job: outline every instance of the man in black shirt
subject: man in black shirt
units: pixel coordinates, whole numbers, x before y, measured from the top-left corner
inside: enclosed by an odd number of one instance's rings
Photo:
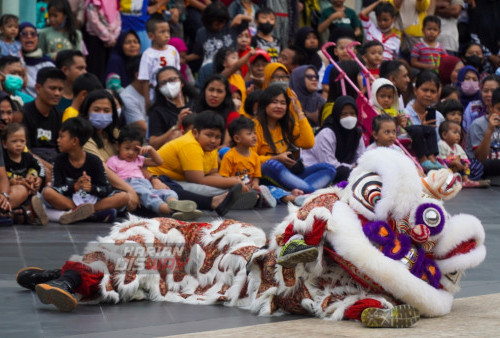
[[[61,99],[65,76],[62,71],[54,67],[46,67],[39,70],[36,81],[35,88],[37,95],[35,100],[24,105],[23,110],[23,122],[28,129],[27,142],[28,148],[34,153],[47,162],[52,163],[57,155],[57,140],[62,118],[62,114],[56,107]]]

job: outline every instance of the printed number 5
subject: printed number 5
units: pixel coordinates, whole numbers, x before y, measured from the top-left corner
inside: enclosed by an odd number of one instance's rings
[[[160,58],[160,66],[163,67],[167,65],[167,61],[165,57],[163,56],[161,57]]]

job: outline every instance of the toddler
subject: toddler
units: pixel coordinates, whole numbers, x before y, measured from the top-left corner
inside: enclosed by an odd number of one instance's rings
[[[439,36],[441,27],[441,21],[437,16],[429,15],[423,21],[423,40],[415,44],[411,53],[411,66],[420,70],[429,69],[437,72],[440,65],[441,57],[446,54],[444,47],[436,40]]]
[[[163,215],[171,215],[173,218],[181,220],[192,220],[201,216],[201,211],[196,210],[196,203],[192,201],[179,201],[175,191],[168,189],[155,190],[149,180],[144,177],[143,168],[150,166],[158,166],[163,164],[163,160],[152,146],[142,146],[143,142],[143,137],[141,131],[137,126],[129,125],[122,128],[118,140],[118,155],[110,157],[106,163],[109,168],[132,187],[138,195],[142,206],[153,211],[158,214]],[[144,157],[145,153],[149,155],[149,159]]]
[[[400,37],[396,32],[396,31],[393,27],[396,15],[395,8],[389,3],[383,0],[378,0],[366,7],[361,11],[359,16],[364,30],[367,42],[375,40],[383,43],[383,60],[392,60],[399,55],[399,51],[401,42]],[[376,20],[377,21],[376,26],[370,19],[368,14],[374,10],[375,10]]]
[[[30,153],[25,151],[26,147],[26,129],[23,125],[16,123],[10,123],[2,132],[2,145],[4,149],[4,153],[5,169],[10,182],[11,189],[9,190],[12,200],[17,200],[16,204],[20,204],[22,207],[13,210],[14,222],[18,224],[23,223],[31,223],[36,220],[29,216],[29,211],[24,205],[30,196],[36,195],[41,189],[45,182],[46,174],[44,166]],[[38,220],[43,226],[48,223],[47,217],[42,217]],[[25,216],[23,221],[20,221],[18,216]],[[32,199],[35,205],[38,201]],[[15,189],[14,186],[22,186]]]
[[[453,172],[458,172],[462,174],[462,186],[466,188],[485,187],[489,186],[489,182],[485,181],[473,181],[468,178],[470,174],[470,161],[465,152],[459,143],[461,138],[461,125],[455,121],[447,120],[440,125],[439,130],[441,140],[438,141],[439,155]]]
[[[384,46],[382,43],[376,40],[372,40],[365,43],[362,48],[362,57],[365,63],[366,67],[369,71],[375,78],[379,78],[379,67],[383,60]]]
[[[0,31],[1,35],[0,42],[0,55],[9,55],[19,57],[21,57],[21,44],[16,38],[19,32],[19,26],[18,17],[14,15],[10,14],[5,14],[0,17]]]

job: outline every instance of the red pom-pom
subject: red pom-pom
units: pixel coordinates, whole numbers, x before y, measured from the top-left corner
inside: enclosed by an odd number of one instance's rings
[[[422,224],[417,224],[419,225],[414,226],[411,231],[411,236],[414,242],[419,243],[425,243],[428,239],[430,235],[430,231],[426,225]]]

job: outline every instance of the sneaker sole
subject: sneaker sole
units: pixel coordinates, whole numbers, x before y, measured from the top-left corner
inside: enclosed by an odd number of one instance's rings
[[[44,269],[37,267],[25,267],[21,269],[17,272],[15,279],[18,284],[19,285],[24,288],[31,290],[34,290],[34,288],[31,288],[20,284],[18,280],[19,275],[23,272],[27,270],[36,270],[40,271]]]
[[[69,224],[84,220],[89,217],[94,213],[94,206],[90,204],[83,204],[75,210],[73,211],[68,212],[62,215],[59,220],[59,223],[64,224]]]
[[[236,201],[232,207],[233,210],[249,210],[254,208],[256,204],[258,199],[257,194],[255,191],[250,191],[252,192],[242,193],[241,195]]]
[[[260,192],[261,196],[264,200],[269,206],[271,208],[275,208],[277,204],[277,202],[275,198],[274,198],[269,190],[266,186],[260,186]]]
[[[47,225],[49,222],[49,220],[44,208],[43,202],[41,200],[38,196],[33,196],[31,200],[31,204],[34,211],[42,226],[43,225]]]
[[[167,206],[174,211],[187,212],[192,212],[196,210],[197,206],[197,205],[194,201],[186,200],[169,200],[171,201],[167,201]]]
[[[40,300],[44,304],[53,304],[59,310],[64,312],[68,312],[72,311],[76,308],[77,304],[77,300],[69,293],[65,291],[58,288],[53,287],[47,284],[38,284],[35,288],[37,294]]]
[[[396,306],[391,309],[368,308],[363,311],[361,315],[361,321],[366,327],[375,328],[407,328],[411,326],[420,319],[419,310],[410,305],[405,304]]]
[[[172,214],[171,217],[174,219],[182,221],[193,221],[201,217],[203,213],[199,210],[193,210],[195,211],[187,212],[177,212]]]
[[[278,258],[277,263],[285,268],[291,268],[295,267],[298,263],[308,263],[313,261],[317,259],[318,255],[318,249],[315,247],[311,247],[313,248],[306,249],[299,252],[289,254],[282,256]]]

